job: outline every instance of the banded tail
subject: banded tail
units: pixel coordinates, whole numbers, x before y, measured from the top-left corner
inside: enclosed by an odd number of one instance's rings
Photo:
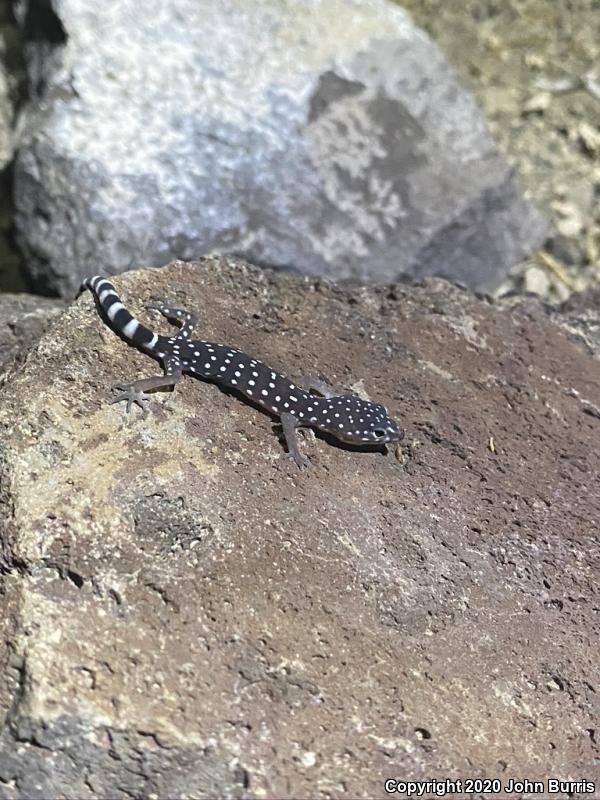
[[[112,329],[134,345],[152,351],[161,337],[146,327],[125,308],[118,295],[116,290],[110,281],[101,276],[93,276],[84,280],[81,288],[91,290],[99,305],[101,310],[110,323]]]

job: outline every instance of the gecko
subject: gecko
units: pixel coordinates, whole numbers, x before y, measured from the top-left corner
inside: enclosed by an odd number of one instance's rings
[[[120,392],[111,403],[126,401],[126,413],[130,412],[134,403],[143,409],[148,400],[147,393],[157,389],[174,387],[185,373],[223,386],[280,420],[289,456],[301,468],[310,464],[309,459],[301,453],[295,431],[301,427],[313,428],[331,435],[341,442],[356,445],[380,445],[401,441],[405,433],[390,416],[383,405],[365,400],[353,394],[339,394],[325,382],[315,378],[304,378],[297,385],[265,363],[231,346],[191,338],[198,321],[195,314],[161,301],[144,307],[150,311],[156,311],[178,326],[178,331],[171,336],[160,335],[147,328],[126,309],[112,283],[101,275],[83,280],[81,290],[88,289],[92,292],[103,316],[112,330],[126,341],[159,361],[163,368],[163,374],[127,383],[116,384],[113,389]]]

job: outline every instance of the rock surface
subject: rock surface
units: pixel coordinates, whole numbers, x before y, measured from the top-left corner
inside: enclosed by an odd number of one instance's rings
[[[0,370],[6,365],[9,360],[34,345],[41,336],[49,321],[63,309],[64,301],[16,293],[0,293]]]
[[[382,0],[319,0],[309,3],[246,0],[243,13],[220,0],[198,4],[193,0],[148,0],[141,18],[135,0],[114,0],[108,15],[104,5],[82,0],[50,0],[42,5],[23,0],[23,27],[37,33],[28,50],[31,82],[41,94],[24,130],[15,174],[18,227],[33,284],[48,292],[72,293],[90,270],[116,273],[136,263],[162,264],[174,257],[189,259],[210,251],[243,253],[256,262],[334,278],[357,277],[368,281],[441,274],[480,288],[496,284],[511,265],[542,241],[546,224],[520,193],[513,174],[486,131],[481,114],[435,45],[401,10]]]
[[[231,260],[211,260],[125,275],[116,282],[126,304],[142,318],[147,300],[162,295],[199,311],[201,336],[235,344],[293,375],[314,373],[343,388],[361,385],[405,423],[408,439],[398,453],[355,452],[317,438],[303,444],[313,466],[302,472],[285,459],[269,418],[213,385],[188,379],[172,393],[153,397],[148,416],[125,417],[122,408],[108,404],[111,383],[156,372],[156,363],[128,347],[104,326],[86,294],[55,321],[21,368],[5,378],[0,409],[1,669],[0,797],[384,797],[385,778],[479,777],[580,778],[598,775],[598,596],[600,492],[599,344],[575,323],[582,314],[591,327],[590,311],[574,309],[560,326],[533,300],[503,310],[433,279],[421,287],[337,289],[319,281],[252,268]]]

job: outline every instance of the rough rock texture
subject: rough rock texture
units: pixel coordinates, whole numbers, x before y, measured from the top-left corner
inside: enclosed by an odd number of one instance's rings
[[[64,301],[16,293],[0,294],[0,370],[12,358],[35,344],[42,334],[49,321],[63,309]]]
[[[317,0],[311,2],[248,0],[244,3],[148,0],[140,16],[138,0],[114,0],[109,7],[87,0],[50,0],[42,5],[25,1],[21,6],[24,29],[33,31],[28,60],[32,83],[41,98],[23,132],[16,172],[17,222],[32,281],[43,290],[70,294],[90,270],[124,271],[134,263],[162,264],[174,257],[188,259],[212,251],[243,253],[256,262],[337,278],[353,276],[368,280],[442,273],[477,287],[494,285],[521,256],[542,241],[545,226],[537,211],[524,201],[509,167],[486,132],[482,116],[435,45],[398,8],[382,0]]]
[[[124,300],[139,316],[150,297],[166,296],[200,312],[202,335],[236,344],[292,374],[315,373],[344,388],[358,384],[389,406],[408,428],[407,442],[398,453],[358,452],[317,439],[303,444],[313,466],[303,472],[284,459],[270,418],[213,385],[188,379],[172,393],[156,395],[145,418],[108,404],[110,383],[155,372],[156,363],[128,347],[102,324],[87,293],[56,320],[21,369],[6,378],[1,397],[0,529],[2,550],[1,684],[0,797],[384,797],[384,778],[478,777],[580,778],[598,775],[598,621],[600,418],[600,348],[570,322],[558,327],[536,303],[502,310],[436,280],[416,288],[340,289],[321,282],[213,259],[127,275],[116,281]]]

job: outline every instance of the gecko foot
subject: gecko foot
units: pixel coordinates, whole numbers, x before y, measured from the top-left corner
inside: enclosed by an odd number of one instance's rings
[[[150,398],[146,396],[143,392],[133,384],[117,384],[112,387],[112,391],[121,391],[118,395],[110,401],[110,404],[114,404],[125,400],[127,402],[126,409],[126,413],[130,413],[133,403],[137,404],[146,413],[145,403],[148,403]]]
[[[299,452],[294,453],[290,452],[281,454],[281,459],[286,462],[291,460],[301,469],[309,467],[311,463],[309,458],[303,455]]]

